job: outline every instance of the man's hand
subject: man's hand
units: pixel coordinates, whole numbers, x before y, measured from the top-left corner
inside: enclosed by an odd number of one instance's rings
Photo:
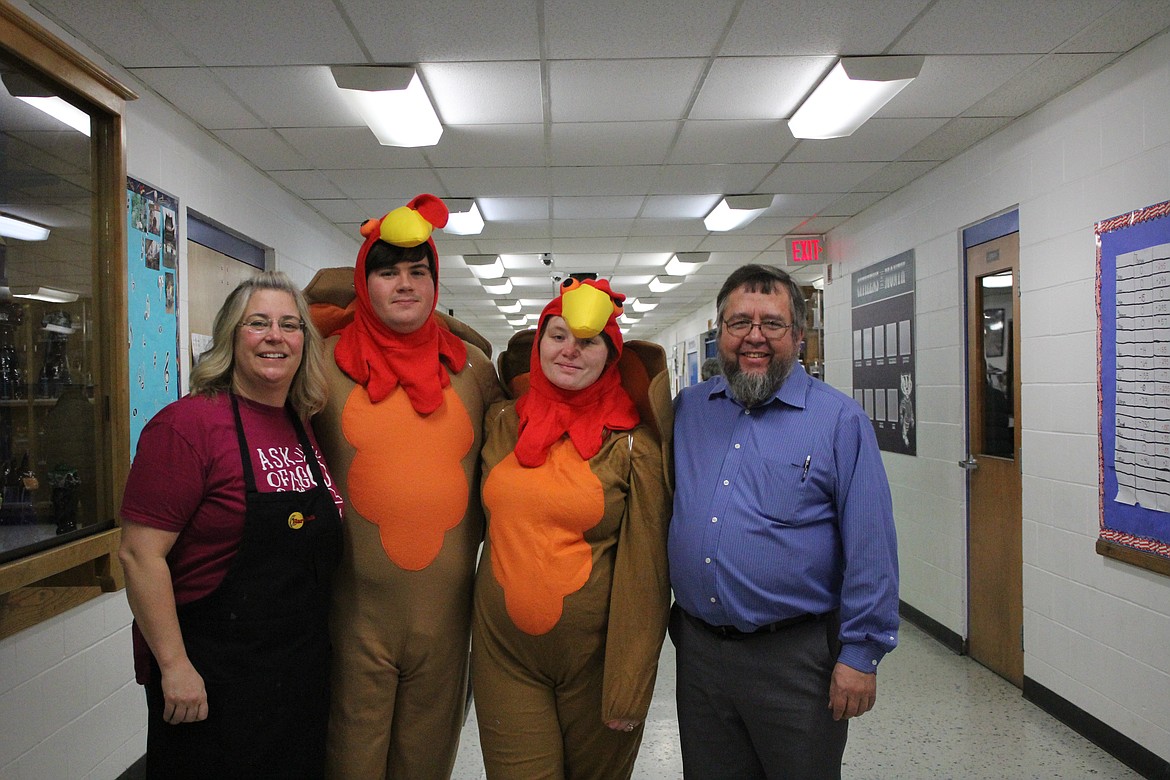
[[[834,668],[831,680],[829,707],[832,711],[834,720],[847,719],[860,716],[872,709],[876,700],[876,674],[863,673],[838,661]]]

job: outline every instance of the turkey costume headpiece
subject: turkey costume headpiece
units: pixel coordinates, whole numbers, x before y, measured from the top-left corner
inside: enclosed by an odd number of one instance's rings
[[[397,247],[410,248],[426,243],[430,252],[430,267],[437,303],[439,259],[431,234],[433,228],[447,225],[448,210],[444,202],[434,195],[423,194],[379,219],[364,222],[360,230],[366,238],[358,254],[354,274],[355,308],[353,321],[342,330],[334,351],[336,364],[354,381],[365,386],[372,403],[380,402],[397,386],[401,385],[416,412],[426,415],[442,406],[443,388],[450,385],[449,370],[459,374],[467,364],[467,349],[462,340],[437,324],[433,310],[420,329],[408,334],[398,333],[384,324],[372,308],[367,287],[367,257],[372,247],[380,241]]]
[[[568,279],[562,286],[560,295],[549,303],[542,312],[531,351],[529,389],[516,403],[519,420],[519,436],[514,451],[520,464],[527,467],[539,466],[546,460],[550,447],[566,433],[580,456],[587,461],[600,451],[606,431],[632,430],[640,421],[636,407],[622,384],[618,364],[624,344],[617,321],[625,296],[611,290],[608,281]],[[550,382],[541,368],[540,342],[550,316],[562,316],[575,338],[590,338],[604,333],[617,352],[593,384],[579,390],[563,390]]]

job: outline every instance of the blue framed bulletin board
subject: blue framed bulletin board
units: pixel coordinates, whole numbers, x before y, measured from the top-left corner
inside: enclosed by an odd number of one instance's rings
[[[180,395],[180,380],[177,362],[178,350],[178,227],[179,203],[175,197],[149,185],[127,177],[127,289],[129,378],[130,452],[133,459],[141,431],[152,416]]]
[[[1097,268],[1100,533],[1096,546],[1098,553],[1170,575],[1170,201],[1165,202],[1096,223]]]

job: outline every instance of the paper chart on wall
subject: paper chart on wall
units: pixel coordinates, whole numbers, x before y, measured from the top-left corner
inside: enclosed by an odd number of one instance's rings
[[[1161,512],[1170,512],[1170,407],[1165,400],[1170,397],[1170,244],[1164,243],[1116,255],[1116,337],[1115,341],[1116,371],[1114,464],[1117,478],[1116,502],[1132,506],[1138,505]]]

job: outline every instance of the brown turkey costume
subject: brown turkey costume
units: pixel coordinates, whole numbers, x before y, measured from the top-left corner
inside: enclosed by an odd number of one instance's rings
[[[407,335],[390,330],[374,312],[367,287],[366,255],[378,240],[399,247],[430,246],[429,262],[437,297],[438,257],[429,231],[446,223],[447,209],[437,197],[426,195],[361,228],[366,238],[352,273],[353,290],[337,289],[335,268],[319,274],[305,294],[313,304],[314,320],[329,337],[329,404],[314,420],[315,431],[346,504],[343,558],[335,579],[332,621],[334,654],[327,771],[332,778],[449,778],[466,712],[469,639],[474,569],[484,524],[476,485],[484,409],[503,396],[494,370],[483,350],[451,333],[451,325],[432,312],[421,328]]]
[[[520,399],[491,407],[485,428],[483,502],[489,526],[476,582],[472,660],[476,710],[488,780],[551,778],[617,780],[631,775],[650,702],[669,609],[666,536],[671,507],[664,452],[668,452],[671,412],[662,348],[639,341],[624,346],[616,321],[624,296],[611,293],[607,282],[570,282],[566,291],[543,310],[538,334],[552,315],[562,316],[576,338],[590,338],[604,332],[618,355],[591,386],[571,391],[552,385],[540,367],[540,334],[515,336],[500,364],[506,380],[517,366],[516,351],[531,343],[528,376],[510,384],[527,388]],[[592,325],[577,306],[592,299]],[[616,731],[605,724],[620,720],[628,727]]]

